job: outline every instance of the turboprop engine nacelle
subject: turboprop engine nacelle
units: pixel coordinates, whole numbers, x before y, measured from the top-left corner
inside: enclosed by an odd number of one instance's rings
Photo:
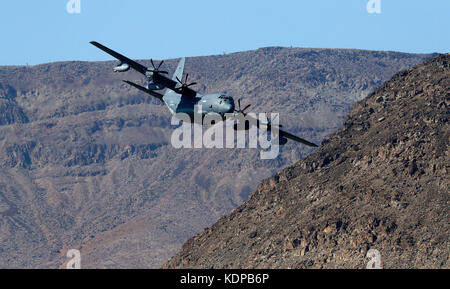
[[[152,90],[161,90],[165,88],[163,85],[152,83],[151,83],[147,85],[147,89]]]
[[[122,63],[118,65],[119,66],[114,67],[114,72],[125,72],[129,70],[130,68],[129,64],[125,63]]]

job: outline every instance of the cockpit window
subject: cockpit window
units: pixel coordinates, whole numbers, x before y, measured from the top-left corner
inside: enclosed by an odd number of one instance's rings
[[[232,100],[232,98],[230,96],[222,95],[218,97],[221,99],[228,100]]]

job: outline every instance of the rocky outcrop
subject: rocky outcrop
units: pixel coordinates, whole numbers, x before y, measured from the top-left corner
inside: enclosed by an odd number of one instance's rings
[[[353,107],[345,121],[344,127],[323,142],[321,148],[304,159],[262,182],[252,194],[250,200],[216,223],[186,242],[178,254],[165,264],[163,268],[365,268],[368,261],[365,256],[370,248],[380,251],[383,268],[449,268],[450,224],[449,198],[450,186],[449,169],[450,157],[449,153],[450,55],[441,55],[412,69],[404,70],[379,87],[366,99],[359,102]]]
[[[122,78],[143,83],[143,76],[133,71],[121,74],[111,71],[117,62],[62,62],[23,67],[0,67],[0,128],[0,206],[7,212],[0,220],[0,267],[58,267],[65,262],[65,249],[81,248],[83,268],[102,267],[159,267],[181,248],[184,241],[243,203],[261,180],[310,153],[312,149],[289,142],[276,160],[261,161],[257,150],[242,149],[230,150],[176,150],[170,144],[171,131],[170,113],[159,101],[123,83]],[[252,103],[255,112],[279,112],[284,126],[290,131],[318,143],[342,125],[343,118],[351,106],[397,72],[422,62],[432,55],[353,50],[287,48],[273,47],[232,54],[190,58],[186,59],[186,70],[202,92],[225,91],[236,98],[244,97],[243,103]],[[165,61],[164,70],[174,71],[178,60]],[[150,67],[149,60],[139,61]]]

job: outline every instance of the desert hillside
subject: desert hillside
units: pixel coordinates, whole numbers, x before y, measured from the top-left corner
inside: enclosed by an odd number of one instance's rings
[[[170,144],[170,112],[157,101],[120,81],[126,79],[142,83],[142,76],[134,72],[119,74],[111,70],[118,62],[63,62],[34,66],[0,67],[0,268],[59,267],[65,260],[65,251],[70,248],[81,248],[83,268],[159,267],[179,250],[185,241],[246,201],[259,182],[312,152],[308,147],[289,142],[277,160],[260,161],[258,150],[243,149],[229,150],[176,150]],[[344,117],[353,103],[362,99],[397,72],[422,62],[432,56],[391,52],[331,49],[312,49],[273,47],[238,53],[186,59],[186,70],[201,92],[223,91],[237,98],[243,97],[243,104],[251,103],[253,112],[280,112],[282,123],[287,130],[318,143],[340,127]],[[173,73],[178,60],[168,60],[163,68]],[[150,66],[148,59],[143,64]],[[99,52],[92,46],[93,53]]]
[[[376,89],[370,96],[356,104],[347,116],[343,127],[322,143],[322,147],[294,165],[263,181],[251,195],[250,200],[184,244],[182,251],[165,264],[163,268],[365,268],[368,261],[365,257],[369,249],[379,250],[383,268],[449,268],[450,236],[449,194],[450,190],[449,168],[450,164],[449,140],[450,92],[450,54],[438,56],[414,68],[397,73],[393,78]]]

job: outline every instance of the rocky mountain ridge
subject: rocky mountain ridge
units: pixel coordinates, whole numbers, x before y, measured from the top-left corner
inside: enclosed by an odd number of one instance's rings
[[[368,261],[365,257],[369,249],[379,250],[383,268],[449,268],[450,230],[449,198],[450,186],[449,170],[450,158],[449,148],[450,84],[450,55],[441,55],[413,68],[398,73],[353,107],[346,119],[343,127],[322,143],[322,147],[310,155],[262,182],[252,194],[248,201],[210,227],[187,241],[180,252],[163,266],[163,268],[365,268]]]
[[[289,142],[276,160],[261,161],[257,150],[176,150],[170,144],[170,113],[158,101],[123,83],[122,78],[143,83],[142,76],[134,72],[120,74],[111,72],[117,62],[65,62],[26,67],[0,67],[0,267],[15,268],[57,267],[64,263],[66,249],[81,248],[83,268],[158,267],[179,250],[184,241],[245,201],[260,181],[311,152],[309,148]],[[286,48],[274,47],[232,54],[190,58],[186,59],[186,70],[192,80],[200,84],[197,88],[202,92],[222,91],[253,105],[253,111],[279,112],[282,123],[287,130],[318,143],[342,125],[342,119],[354,102],[365,97],[377,86],[400,70],[417,64],[432,56],[389,52],[349,50]],[[173,72],[178,60],[167,60],[164,69]],[[149,61],[144,59],[143,64],[149,66]]]

